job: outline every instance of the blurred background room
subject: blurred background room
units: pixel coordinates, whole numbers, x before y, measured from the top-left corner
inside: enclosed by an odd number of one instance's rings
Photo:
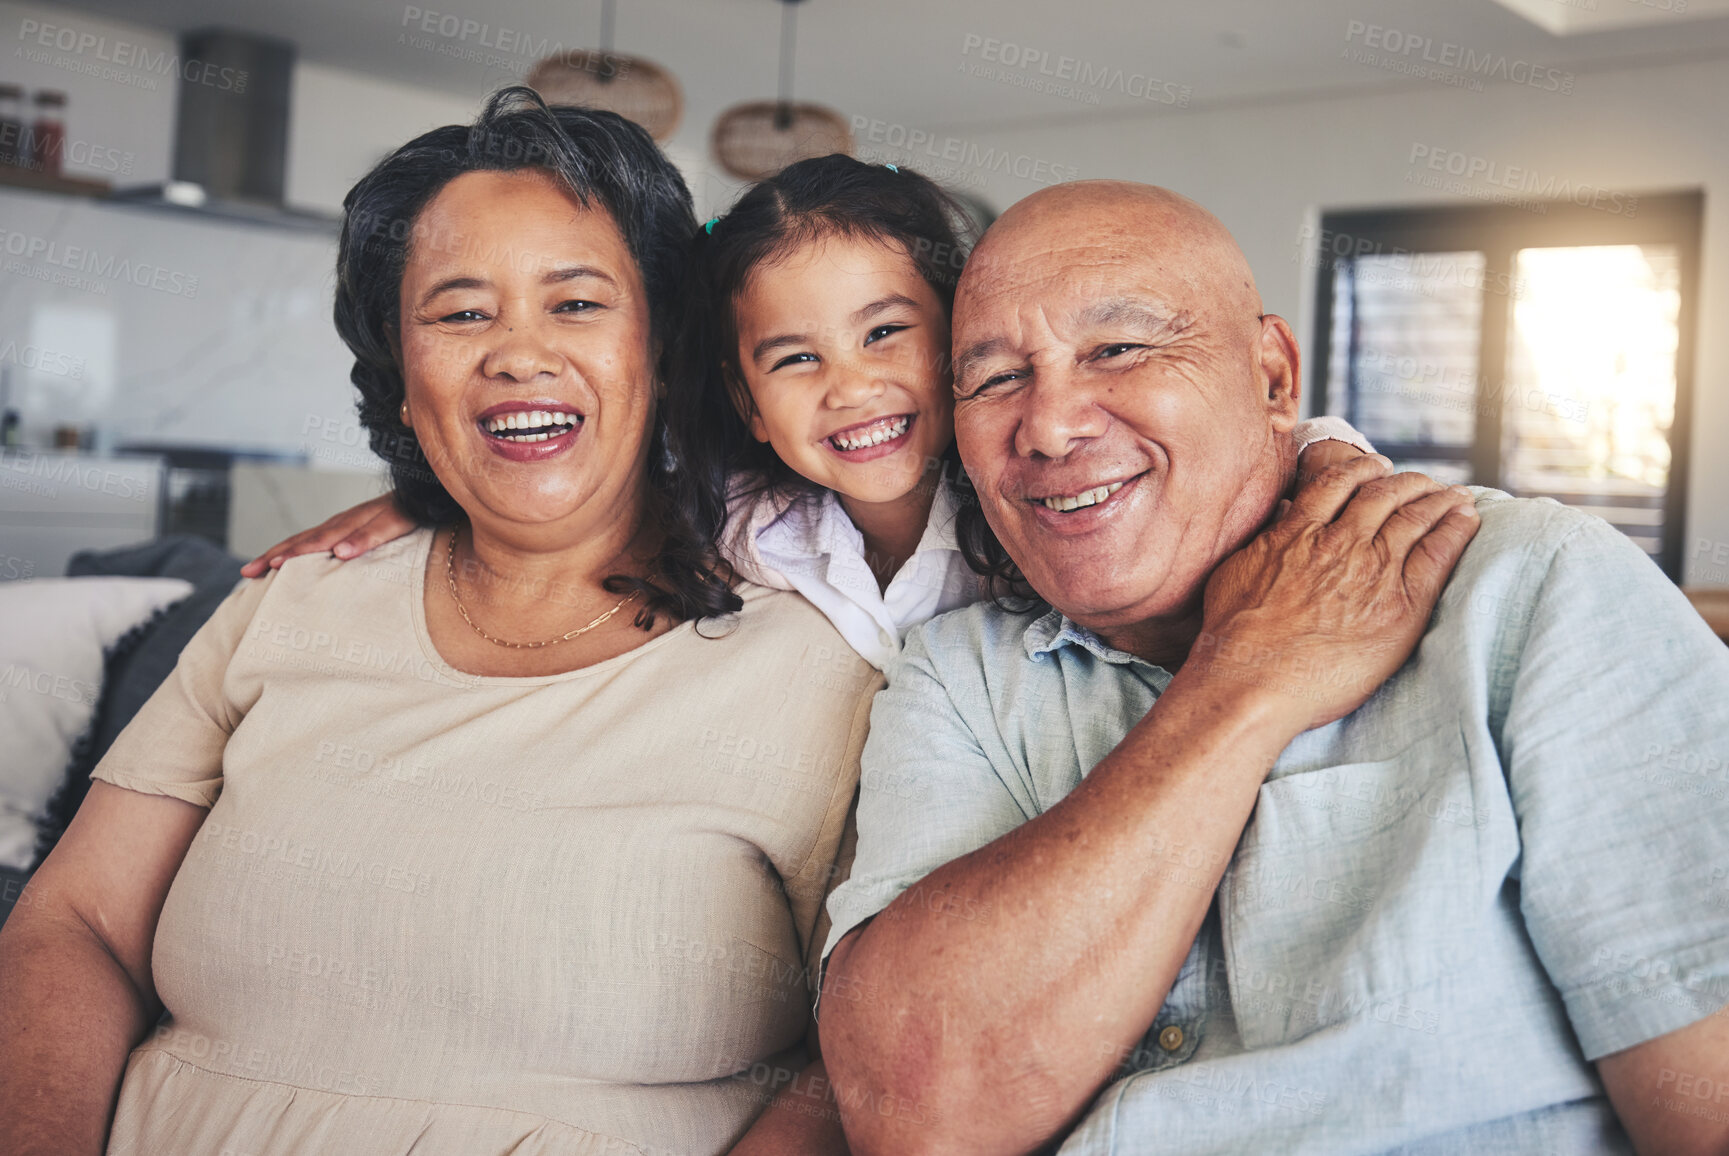
[[[961,195],[982,222],[1044,184],[1111,176],[1168,185],[1218,213],[1247,250],[1269,310],[1289,317],[1305,346],[1306,408],[1346,416],[1401,465],[1588,509],[1626,532],[1721,625],[1729,579],[1729,0],[954,0],[948,3],[742,0],[86,0],[0,4],[0,583],[62,576],[77,553],[196,539],[217,558],[250,554],[382,488],[383,475],[356,420],[348,357],[330,322],[336,226],[345,190],[387,151],[432,126],[469,121],[491,90],[530,82],[553,100],[609,106],[648,126],[687,176],[700,220],[723,211],[748,181],[800,156],[837,150],[922,171]],[[61,661],[47,685],[0,653],[0,691],[16,714],[52,700],[68,743],[123,722],[124,708],[100,703],[104,661],[140,616],[196,587],[219,598],[233,571],[143,555],[131,571],[100,561],[72,571],[181,581],[96,629],[86,689]]]

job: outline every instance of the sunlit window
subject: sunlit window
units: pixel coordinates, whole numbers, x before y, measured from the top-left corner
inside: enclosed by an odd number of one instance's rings
[[[1522,249],[1514,266],[1524,289],[1513,309],[1503,421],[1505,477],[1509,489],[1522,494],[1548,496],[1603,513],[1655,554],[1670,466],[1670,430],[1674,420],[1679,306],[1679,262],[1674,246],[1621,246]]]
[[[1540,213],[1502,207],[1325,215],[1323,219],[1317,373],[1324,374],[1326,411],[1345,415],[1398,464],[1446,480],[1494,486],[1525,497],[1547,497],[1605,518],[1679,577],[1685,476],[1673,469],[1675,445],[1685,445],[1682,342],[1688,329],[1687,271],[1696,260],[1700,199],[1692,194],[1641,198],[1638,218],[1557,204]]]

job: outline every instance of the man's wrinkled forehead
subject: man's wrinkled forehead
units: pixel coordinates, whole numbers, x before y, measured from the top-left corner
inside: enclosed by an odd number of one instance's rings
[[[1018,318],[1036,316],[1051,326],[1068,330],[1121,323],[1139,330],[1155,329],[1206,310],[1205,287],[1179,269],[1162,246],[1148,242],[1129,244],[1115,238],[1077,239],[1061,245],[1000,247],[959,285],[954,312],[954,333],[957,350],[1006,326],[1014,326]]]
[[[995,238],[976,255],[985,278],[963,276],[960,289],[989,292],[995,285],[1061,283],[1083,286],[1089,281],[1108,281],[1129,271],[1150,271],[1161,267],[1170,268],[1180,262],[1181,241],[1177,237],[1136,235],[1126,229],[1096,221],[1064,228],[1054,221],[1043,227],[1014,229],[1007,237]]]

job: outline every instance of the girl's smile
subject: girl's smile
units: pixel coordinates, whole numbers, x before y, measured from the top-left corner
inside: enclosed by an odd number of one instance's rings
[[[904,448],[906,435],[918,417],[917,413],[904,413],[869,420],[848,426],[822,439],[831,451],[849,461],[856,462],[875,460]]]

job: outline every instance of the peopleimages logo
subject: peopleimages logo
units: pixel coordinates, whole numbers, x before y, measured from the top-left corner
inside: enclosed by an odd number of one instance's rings
[[[78,167],[125,176],[132,175],[135,159],[134,153],[77,139],[68,139],[57,133],[44,135],[28,125],[17,122],[0,123],[0,149],[16,157],[29,157],[27,161],[13,161],[12,165],[37,171],[57,171],[61,159]]]
[[[16,340],[4,340],[0,345],[0,366],[13,365],[51,375],[82,379],[86,366],[86,358],[28,343],[21,345]]]
[[[135,475],[106,468],[99,460],[73,455],[18,449],[9,454],[0,464],[0,488],[16,490],[49,498],[57,498],[63,487],[103,494],[125,500],[142,502],[154,495],[146,479]]]
[[[998,71],[978,65],[971,69],[963,62],[961,70],[972,75],[996,79],[1002,83],[1043,91],[1092,104],[1099,103],[1098,92],[1111,92],[1163,104],[1187,108],[1193,93],[1191,86],[1155,77],[1148,73],[1093,62],[1065,55],[1053,56],[1048,50],[1033,48],[976,33],[967,33],[963,40],[962,57],[971,57],[976,51],[981,62],[1003,66]]]
[[[1639,198],[1585,182],[1576,182],[1522,166],[1505,164],[1493,159],[1436,145],[1414,141],[1408,159],[1408,164],[1477,184],[1503,190],[1533,199],[1539,207],[1543,201],[1562,201],[1616,215],[1636,216]]]
[[[191,58],[182,59],[177,52],[162,50],[154,52],[147,46],[31,19],[23,19],[18,40],[35,42],[30,46],[20,45],[15,54],[39,63],[47,63],[117,80],[87,62],[57,61],[39,50],[50,49],[141,73],[172,77],[240,94],[246,91],[250,73]]]
[[[1478,80],[1498,80],[1571,96],[1576,78],[1571,72],[1548,67],[1492,51],[1479,51],[1461,44],[1351,19],[1346,30],[1347,46],[1340,55],[1364,64],[1374,64],[1399,71],[1408,71],[1424,77],[1422,66],[1433,66],[1442,73]]]
[[[473,62],[508,67],[516,71],[527,71],[523,61],[531,62],[582,50],[579,44],[566,45],[549,37],[448,13],[429,10],[405,4],[400,26],[408,31],[399,34],[398,43]],[[565,62],[609,80],[619,79],[628,74],[632,60],[606,52],[586,51],[578,60]],[[435,36],[445,43],[434,43],[430,38]],[[484,49],[504,56],[489,55]]]
[[[71,245],[0,227],[0,250],[5,254],[99,279],[95,284],[105,281],[125,281],[137,286],[188,298],[196,297],[199,285],[198,277],[146,262],[138,262],[101,253],[88,247]],[[20,264],[16,269],[8,265],[4,271],[32,276],[28,267]]]
[[[1441,286],[1457,286],[1522,300],[1527,290],[1524,279],[1461,259],[1458,254],[1417,251],[1397,246],[1386,246],[1374,238],[1306,225],[1299,230],[1293,258],[1309,268],[1335,268],[1338,262],[1373,257],[1382,259],[1374,265],[1358,269],[1357,275],[1370,283],[1392,285],[1406,291],[1432,296]],[[1318,238],[1319,246],[1309,244]]]
[[[951,136],[940,136],[928,130],[853,115],[851,125],[855,138],[862,145],[884,145],[893,152],[888,155],[905,154],[909,164],[919,165],[924,175],[935,177],[934,171],[919,164],[922,158],[954,164],[980,173],[997,172],[1043,184],[1053,184],[1077,179],[1079,170],[1074,166],[1059,164],[1023,153],[983,146],[975,142]]]

